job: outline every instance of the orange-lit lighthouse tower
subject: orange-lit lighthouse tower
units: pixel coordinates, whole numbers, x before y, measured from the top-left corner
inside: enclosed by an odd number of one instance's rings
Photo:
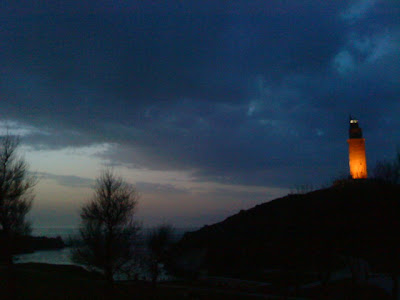
[[[353,179],[358,179],[367,178],[367,168],[366,159],[365,144],[365,140],[362,136],[362,131],[358,124],[358,120],[353,119],[350,115],[349,139],[347,141],[349,145],[349,160],[350,174]]]

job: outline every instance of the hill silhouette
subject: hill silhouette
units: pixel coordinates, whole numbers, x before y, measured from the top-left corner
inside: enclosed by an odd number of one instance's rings
[[[378,272],[397,273],[400,236],[400,186],[372,180],[346,180],[337,183],[332,187],[315,191],[305,194],[294,194],[258,205],[248,210],[243,210],[219,223],[204,227],[197,231],[186,233],[178,244],[176,250],[177,256],[186,257],[186,262],[179,264],[183,270],[190,264],[190,253],[197,253],[201,260],[196,266],[198,270],[205,270],[210,274],[230,276],[240,276],[269,269],[279,269],[304,270],[329,273],[347,258],[363,258]]]

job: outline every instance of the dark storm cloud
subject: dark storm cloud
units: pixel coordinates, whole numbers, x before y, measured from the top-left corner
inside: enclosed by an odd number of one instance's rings
[[[105,155],[114,162],[137,167],[168,170],[182,169],[193,170],[195,178],[237,183],[287,186],[329,179],[346,168],[347,115],[352,112],[359,118],[367,138],[367,154],[371,162],[394,150],[395,140],[399,140],[399,92],[400,4],[395,1],[315,1],[311,2],[287,1],[192,1],[188,2],[168,1],[166,5],[138,1],[76,1],[53,4],[34,4],[30,1],[10,2],[1,8],[0,55],[2,70],[0,76],[1,118],[15,120],[47,130],[47,134],[36,133],[25,140],[36,147],[58,148],[107,142],[120,145]]]
[[[188,193],[188,190],[178,188],[170,184],[161,184],[157,183],[143,182],[140,181],[135,183],[135,187],[139,192],[140,193],[159,193],[163,195],[169,194],[173,195],[186,194]]]

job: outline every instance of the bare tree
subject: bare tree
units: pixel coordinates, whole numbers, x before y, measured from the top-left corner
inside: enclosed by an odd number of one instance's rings
[[[15,236],[30,233],[30,225],[26,218],[27,213],[30,211],[34,197],[33,188],[37,182],[37,178],[33,175],[29,175],[28,166],[25,160],[17,154],[19,143],[19,138],[11,135],[7,133],[7,135],[1,138],[0,147],[0,217],[1,235],[4,240],[2,244],[4,258],[10,263],[12,263],[12,256],[13,252],[12,248],[14,244],[12,241]]]
[[[291,190],[290,194],[306,194],[314,190],[315,190],[311,184],[299,184],[301,185],[297,185],[292,189]]]
[[[373,177],[376,179],[395,184],[399,184],[400,182],[400,150],[398,150],[395,159],[390,161],[386,160],[378,161],[375,166],[373,170]]]
[[[161,264],[166,263],[169,257],[168,252],[169,248],[173,241],[173,236],[174,230],[172,226],[167,224],[159,226],[152,230],[148,236],[146,241],[148,252],[147,264],[152,278],[153,285],[156,285],[158,279],[161,272]]]
[[[139,195],[133,186],[125,182],[122,178],[115,175],[112,170],[106,169],[97,180],[93,198],[81,208],[81,223],[80,236],[83,243],[74,249],[72,257],[75,262],[86,265],[90,268],[101,270],[109,282],[113,283],[115,274],[126,264],[134,258],[134,250],[133,246],[139,227],[134,221],[133,218]]]

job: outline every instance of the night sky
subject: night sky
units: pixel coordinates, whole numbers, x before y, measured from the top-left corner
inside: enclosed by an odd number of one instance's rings
[[[105,165],[112,165],[116,172],[135,185],[142,195],[137,215],[147,226],[169,221],[176,226],[198,226],[218,221],[233,213],[286,194],[300,185],[326,186],[336,177],[348,174],[348,130],[350,113],[359,120],[366,142],[367,160],[370,171],[377,160],[393,158],[400,143],[400,0],[337,1],[135,1],[131,0],[85,1],[6,1],[0,3],[0,128],[21,135],[23,155],[41,179],[36,189],[37,198],[30,217],[35,226],[75,226],[79,220],[79,206],[91,196],[93,181]]]

